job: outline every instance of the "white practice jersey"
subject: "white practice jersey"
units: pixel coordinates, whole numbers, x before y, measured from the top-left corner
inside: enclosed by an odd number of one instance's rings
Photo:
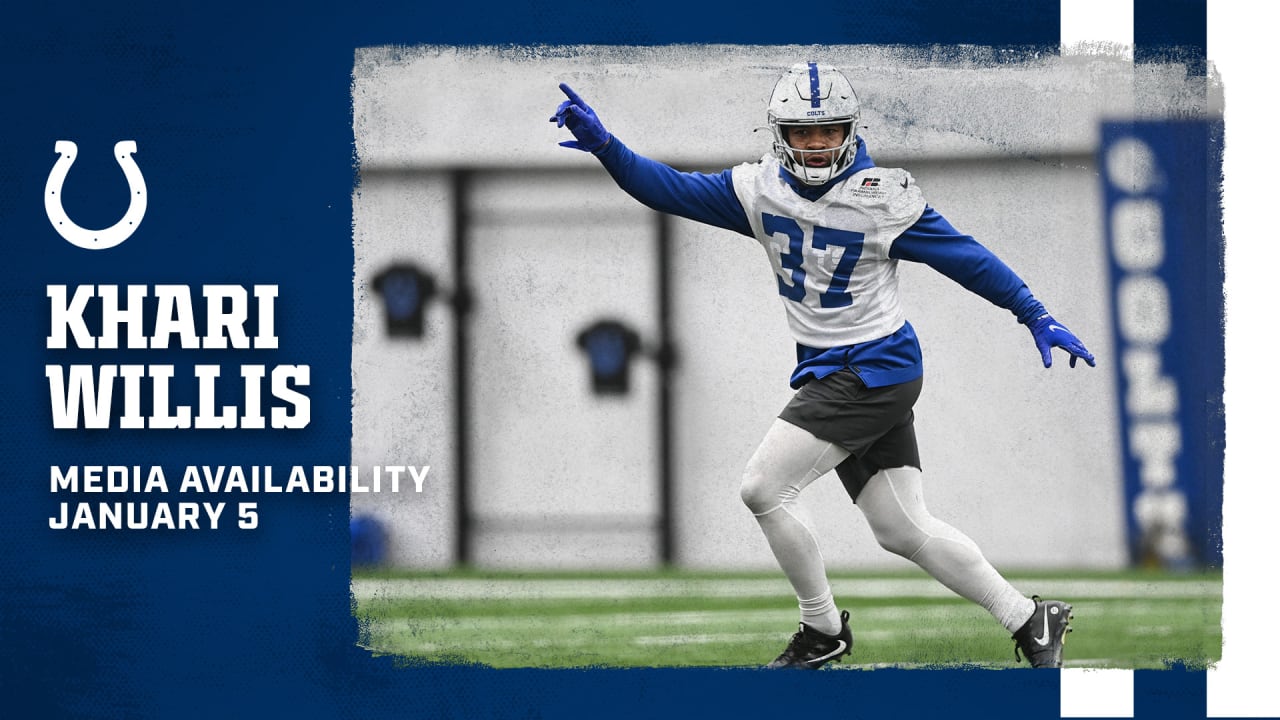
[[[889,258],[891,243],[921,217],[926,204],[911,175],[906,170],[874,167],[852,174],[813,202],[802,197],[781,177],[779,161],[770,154],[758,162],[739,165],[732,169],[733,188],[747,215],[755,237],[764,246],[773,267],[795,341],[815,349],[845,346],[883,338],[897,331],[905,322],[898,295],[897,260]]]

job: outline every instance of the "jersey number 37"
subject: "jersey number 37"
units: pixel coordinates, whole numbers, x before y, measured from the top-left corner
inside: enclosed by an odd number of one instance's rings
[[[831,273],[831,279],[827,288],[819,294],[820,305],[824,308],[850,307],[854,299],[848,288],[852,273],[862,253],[864,233],[814,226],[810,245],[815,251],[826,252],[829,248],[842,247],[844,251]],[[789,239],[786,251],[779,253],[780,264],[784,271],[790,270],[790,278],[778,274],[777,279],[780,294],[793,301],[803,302],[806,294],[805,281],[807,274],[804,264],[805,231],[795,219],[762,212],[763,231],[769,235],[782,235]]]

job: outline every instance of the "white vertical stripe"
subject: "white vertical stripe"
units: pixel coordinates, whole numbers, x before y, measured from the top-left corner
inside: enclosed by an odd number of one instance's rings
[[[1264,556],[1274,544],[1274,510],[1280,503],[1273,452],[1275,404],[1280,398],[1272,365],[1274,355],[1262,345],[1271,332],[1259,330],[1275,324],[1276,243],[1257,241],[1266,235],[1266,216],[1274,211],[1274,189],[1263,171],[1275,165],[1274,113],[1270,106],[1274,84],[1274,29],[1280,20],[1280,5],[1269,3],[1232,3],[1208,1],[1207,51],[1210,64],[1220,74],[1225,93],[1224,228],[1226,239],[1226,388],[1227,439],[1225,463],[1224,526],[1225,573],[1222,660],[1207,676],[1207,715],[1211,717],[1280,717],[1280,694],[1275,692],[1275,662],[1271,657],[1276,646],[1274,560]]]
[[[1134,718],[1134,698],[1133,671],[1125,669],[1101,669],[1068,668],[1061,670],[1060,703],[1060,715],[1064,718]]]
[[[1060,0],[1060,47],[1063,55],[1096,53],[1121,54],[1129,59],[1133,58],[1133,8],[1131,2],[1111,0]],[[1133,672],[1129,670],[1102,670],[1067,668],[1061,671],[1060,700],[1061,717],[1132,718],[1134,713]]]
[[[1103,51],[1109,54],[1122,54],[1131,60],[1133,56],[1133,3],[1117,0],[1060,0],[1060,43],[1063,55],[1080,54]]]

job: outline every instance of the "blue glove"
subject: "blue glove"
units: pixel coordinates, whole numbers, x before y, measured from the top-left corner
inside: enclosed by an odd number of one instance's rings
[[[568,127],[576,139],[558,143],[562,146],[594,153],[604,147],[608,142],[611,136],[605,129],[593,110],[566,83],[560,83],[559,87],[569,99],[560,104],[554,116],[550,118],[550,122],[556,122],[558,127]]]
[[[1048,368],[1052,365],[1051,348],[1060,346],[1070,354],[1070,367],[1075,367],[1077,359],[1084,359],[1087,364],[1092,367],[1096,365],[1094,357],[1071,331],[1057,322],[1053,317],[1046,313],[1026,323],[1042,356],[1044,367]]]

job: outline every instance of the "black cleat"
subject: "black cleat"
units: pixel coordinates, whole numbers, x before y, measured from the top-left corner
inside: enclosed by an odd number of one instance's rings
[[[1062,653],[1066,633],[1072,631],[1069,622],[1072,618],[1072,605],[1058,601],[1043,601],[1037,596],[1032,596],[1032,600],[1036,602],[1036,608],[1031,617],[1012,637],[1015,642],[1015,657],[1020,663],[1024,654],[1034,668],[1062,668]]]
[[[841,631],[833,636],[824,634],[803,623],[799,627],[799,631],[793,635],[786,649],[774,660],[765,667],[769,668],[784,668],[817,669],[831,660],[839,661],[841,657],[849,654],[852,644],[852,635],[848,624],[849,612],[844,610],[841,614]]]

